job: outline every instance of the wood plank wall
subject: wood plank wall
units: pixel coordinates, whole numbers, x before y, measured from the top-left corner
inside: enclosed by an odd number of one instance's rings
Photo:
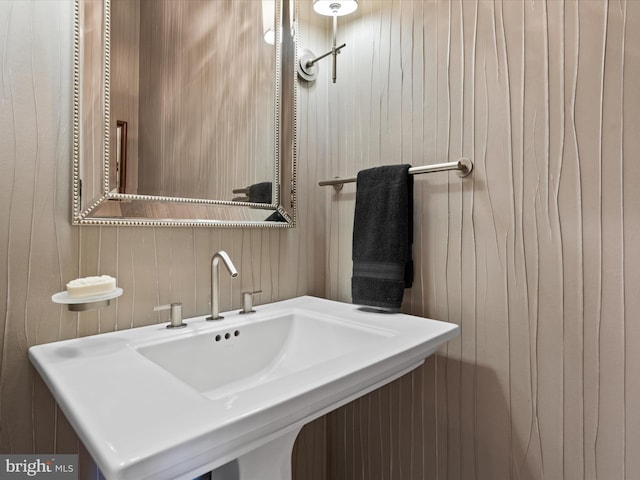
[[[415,284],[405,297],[405,311],[460,324],[463,333],[418,371],[328,416],[329,474],[330,480],[515,479],[640,479],[640,383],[634,367],[639,363],[640,259],[636,246],[640,233],[640,165],[635,156],[640,147],[640,1],[508,1],[460,1],[362,0],[356,14],[339,19],[338,43],[348,43],[339,60],[338,83],[329,97],[329,175],[351,175],[363,168],[392,163],[430,164],[468,156],[475,161],[475,174],[461,181],[453,172],[415,177]],[[353,184],[330,198],[327,290],[332,298],[350,300],[351,227],[355,190]]]
[[[332,479],[631,479],[640,477],[640,383],[634,368],[639,362],[640,260],[635,244],[640,235],[639,196],[640,167],[634,156],[640,141],[640,3],[628,0],[506,1],[361,0],[357,14],[340,20],[339,38],[349,46],[339,57],[337,85],[330,84],[326,63],[318,82],[300,88],[299,227],[290,231],[70,227],[71,89],[72,2],[15,0],[0,2],[2,74],[0,78],[0,206],[0,273],[0,452],[82,452],[77,438],[25,357],[31,344],[163,321],[150,307],[159,302],[184,301],[186,316],[205,312],[208,299],[207,263],[213,250],[227,248],[240,266],[242,276],[224,287],[223,308],[239,307],[241,289],[262,287],[261,303],[307,293],[348,301],[354,188],[347,186],[340,195],[317,187],[317,180],[384,163],[432,163],[467,155],[476,161],[475,175],[462,181],[452,173],[416,177],[416,284],[407,294],[405,311],[459,323],[463,334],[415,372],[317,422],[296,445],[295,478]],[[114,307],[91,314],[72,314],[48,301],[70,278],[95,273],[115,273],[127,293]],[[329,43],[328,23],[301,7],[303,45],[321,54]],[[81,479],[98,476],[83,452]]]
[[[182,301],[185,316],[204,314],[208,311],[210,255],[223,248],[230,254],[241,274],[237,279],[222,279],[221,309],[241,308],[241,291],[262,289],[257,304],[308,294],[324,296],[324,237],[316,235],[311,226],[324,221],[323,208],[315,194],[300,195],[298,228],[277,230],[241,229],[72,227],[70,223],[71,197],[73,2],[68,0],[18,0],[0,2],[1,61],[0,90],[0,212],[0,351],[0,453],[81,453],[80,479],[98,479],[98,471],[28,360],[26,351],[30,345],[167,321],[167,317],[151,311],[155,304]],[[77,276],[108,274],[115,276],[126,293],[108,308],[96,312],[72,313],[50,301],[51,295],[63,289],[66,282]],[[301,438],[304,455],[298,463],[300,471],[323,471],[325,459],[322,427]],[[314,151],[301,162],[301,191],[313,183],[305,166],[318,161]]]

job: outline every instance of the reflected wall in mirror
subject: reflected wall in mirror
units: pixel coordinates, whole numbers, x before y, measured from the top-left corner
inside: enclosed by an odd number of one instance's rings
[[[293,226],[295,221],[296,95],[295,59],[296,55],[295,0],[76,0],[74,127],[74,224],[102,224],[226,226]]]

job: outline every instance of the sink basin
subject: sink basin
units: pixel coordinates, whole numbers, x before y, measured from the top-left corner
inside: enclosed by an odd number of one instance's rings
[[[283,480],[290,479],[290,453],[299,429],[306,423],[415,369],[443,343],[459,334],[457,325],[401,314],[393,315],[360,311],[356,306],[312,297],[302,297],[257,307],[257,313],[246,315],[228,312],[222,321],[210,322],[201,317],[186,320],[187,328],[170,330],[162,324],[35,346],[29,349],[30,359],[107,479],[189,479],[214,469],[214,479]]]
[[[250,322],[197,335],[188,335],[136,348],[138,352],[208,398],[216,399],[243,392],[261,385],[326,364],[340,357],[355,353],[363,347],[372,348],[394,334],[389,330],[336,319],[317,313],[292,310],[284,314],[273,314],[250,318]]]

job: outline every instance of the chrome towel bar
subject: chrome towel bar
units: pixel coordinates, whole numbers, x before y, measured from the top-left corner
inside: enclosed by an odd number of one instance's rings
[[[440,172],[445,171],[456,171],[460,177],[466,177],[473,171],[473,162],[469,159],[464,157],[455,162],[451,162],[436,164],[414,167],[409,168],[408,172],[415,175],[416,174]],[[333,186],[336,191],[340,191],[345,183],[351,183],[356,182],[357,177],[338,178],[328,180],[320,181],[318,186]]]

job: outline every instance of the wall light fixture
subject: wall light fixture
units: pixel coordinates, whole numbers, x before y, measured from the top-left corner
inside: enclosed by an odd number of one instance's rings
[[[275,9],[275,5],[274,0],[262,0],[263,16],[263,34],[265,42],[271,45],[275,45],[275,29],[274,25]]]
[[[337,54],[339,54],[341,49],[345,47],[346,43],[338,46],[336,41],[337,33],[337,17],[347,15],[353,13],[358,7],[358,0],[314,0],[313,7],[314,11],[319,14],[333,17],[333,34],[332,49],[328,52],[317,57],[308,49],[303,49],[300,56],[298,66],[298,73],[300,77],[308,81],[312,81],[316,79],[318,74],[318,61],[330,55],[333,57],[332,68],[332,75],[333,83],[336,83],[336,78]]]

